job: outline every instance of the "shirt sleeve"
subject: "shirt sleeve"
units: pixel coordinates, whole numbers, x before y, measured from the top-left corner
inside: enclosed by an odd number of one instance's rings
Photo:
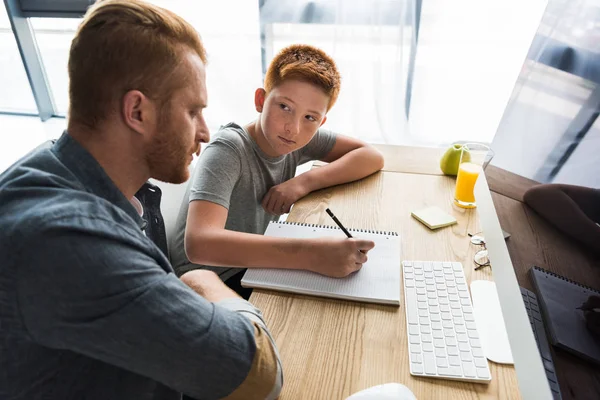
[[[299,165],[309,161],[318,160],[325,158],[333,148],[336,142],[337,136],[334,132],[326,129],[319,129],[315,135],[307,145],[300,150],[300,154]]]
[[[206,200],[221,205],[229,210],[231,194],[241,174],[241,155],[232,143],[222,139],[216,139],[206,147],[199,158],[195,168],[193,180],[190,191],[189,201],[198,200]]]
[[[84,223],[85,228],[68,228],[57,226],[40,230],[29,242],[34,251],[21,251],[17,285],[18,299],[23,320],[32,340],[49,348],[69,350],[153,379],[192,397],[261,399],[278,397],[282,382],[282,371],[275,346],[259,311],[246,301],[239,299],[228,300],[219,305],[213,304],[195,293],[172,274],[165,271],[138,234],[123,227],[90,218],[90,223]],[[92,228],[104,225],[102,229]]]

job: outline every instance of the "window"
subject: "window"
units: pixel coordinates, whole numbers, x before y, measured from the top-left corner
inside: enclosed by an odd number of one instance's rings
[[[37,107],[28,80],[18,48],[3,1],[0,1],[0,72],[0,106],[0,112],[32,113],[37,115]]]
[[[46,76],[48,80],[53,98],[57,115],[65,116],[68,110],[69,103],[68,96],[68,70],[67,68],[70,45],[78,26],[82,20],[77,18],[31,18],[30,21],[32,25],[44,68]]]

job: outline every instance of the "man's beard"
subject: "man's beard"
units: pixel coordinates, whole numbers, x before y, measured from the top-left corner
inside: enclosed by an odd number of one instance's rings
[[[159,121],[157,134],[147,150],[146,159],[148,165],[150,169],[151,177],[158,180],[169,183],[178,184],[186,182],[189,178],[189,159],[194,149],[187,148],[181,143],[182,139],[178,134],[171,131],[167,128],[166,118],[161,118]]]

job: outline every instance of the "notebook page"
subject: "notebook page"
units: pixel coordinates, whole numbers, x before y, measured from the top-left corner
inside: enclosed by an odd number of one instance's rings
[[[352,236],[375,241],[375,246],[368,254],[368,262],[358,271],[345,278],[331,278],[311,272],[302,270],[262,269],[256,268],[248,269],[242,280],[242,286],[278,290],[302,294],[376,303],[399,305],[400,297],[400,238],[394,233],[376,233],[351,230]],[[276,222],[271,222],[265,232],[266,236],[302,238],[335,237],[346,237],[338,227],[330,227],[310,226]]]

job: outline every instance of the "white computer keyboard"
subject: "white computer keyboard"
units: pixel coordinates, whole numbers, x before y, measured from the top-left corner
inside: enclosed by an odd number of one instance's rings
[[[486,383],[492,380],[487,360],[484,355],[475,322],[472,305],[462,265],[457,262],[419,261],[403,261],[405,303],[407,323],[410,371],[412,375],[425,377],[449,379],[482,383]]]

